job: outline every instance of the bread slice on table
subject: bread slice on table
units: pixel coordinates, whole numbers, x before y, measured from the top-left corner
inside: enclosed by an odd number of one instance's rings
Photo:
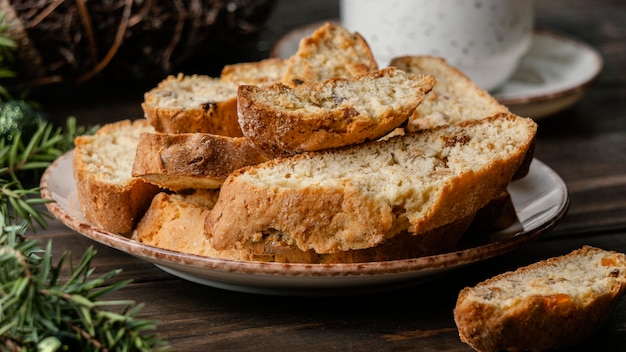
[[[74,176],[76,181],[78,198],[81,210],[89,222],[106,231],[127,235],[131,232],[137,222],[149,205],[152,198],[159,191],[158,187],[137,178],[132,177],[131,173],[136,149],[140,134],[155,131],[144,118],[134,121],[126,120],[104,125],[93,135],[78,136],[75,140],[75,149],[73,159]]]
[[[351,32],[339,25],[328,22],[321,26],[309,36],[301,39],[298,49],[287,61],[287,67],[281,81],[285,84],[293,87],[303,83],[320,81],[332,78],[350,78],[357,77],[371,71],[378,70],[378,65],[367,43],[360,34]]]
[[[471,119],[482,118],[498,114],[509,113],[509,109],[498,101],[486,91],[477,85],[464,74],[441,58],[429,56],[403,56],[392,59],[390,65],[409,72],[434,76],[437,82],[410,118],[409,122],[405,128],[409,131],[453,123]]]
[[[286,71],[287,67],[286,59],[276,58],[270,58],[254,62],[246,62],[227,65],[223,68],[220,75],[220,79],[225,82],[230,82],[239,85],[245,84],[256,85],[268,84],[281,81]]]
[[[187,75],[179,74],[175,76],[169,76],[152,89],[144,94],[144,100],[141,104],[145,117],[155,129],[156,132],[171,133],[208,133],[234,137],[242,135],[238,123],[236,108],[237,84],[230,82],[223,81],[218,78],[202,75]]]
[[[585,246],[563,256],[551,258],[513,271],[501,274],[461,291],[454,309],[454,317],[462,341],[481,352],[513,351],[528,351],[539,352],[567,347],[577,343],[590,336],[606,319],[626,288],[626,258],[625,254]]]
[[[228,175],[237,169],[245,166],[257,164],[268,160],[247,137],[228,137],[204,133],[185,133],[177,134],[155,133],[144,133],[139,138],[136,154],[132,168],[132,175],[163,188],[175,191],[187,189],[215,189],[220,187]]]
[[[268,155],[291,155],[306,151],[313,151],[359,143],[380,138],[405,122],[435,83],[431,76],[412,74],[393,67],[367,73],[354,79],[333,79],[302,85],[292,88],[280,83],[264,86],[241,85],[238,92],[238,105],[239,123],[244,135],[248,137]]]
[[[250,247],[272,233],[279,232],[282,240],[306,251],[311,249],[321,254],[374,247],[404,231],[414,234],[421,234],[474,214],[502,192],[521,163],[536,134],[536,124],[530,119],[507,115],[450,125],[375,142],[272,160],[262,164],[237,170],[222,185],[218,201],[205,222],[205,231],[217,249]]]

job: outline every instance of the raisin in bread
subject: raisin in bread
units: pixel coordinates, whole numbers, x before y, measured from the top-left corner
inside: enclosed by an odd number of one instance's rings
[[[570,346],[588,337],[603,323],[626,288],[626,254],[585,246],[563,256],[547,259],[513,271],[501,274],[461,291],[454,309],[454,316],[461,340],[480,352],[515,351],[527,351],[540,352]]]
[[[204,133],[185,133],[177,134],[155,133],[144,133],[139,138],[135,159],[132,168],[132,175],[163,188],[175,191],[187,189],[214,189],[219,188],[228,175],[238,168],[263,162],[267,160],[247,137],[229,137]]]
[[[374,58],[369,46],[360,34],[351,32],[339,25],[329,22],[322,25],[310,35],[301,39],[298,49],[287,61],[286,69],[281,81],[290,86],[296,86],[303,83],[320,81],[332,78],[352,78],[378,69],[378,65]]]
[[[474,214],[504,191],[522,161],[535,136],[537,125],[530,119],[507,115],[450,125],[392,138],[386,140],[319,152],[299,154],[290,158],[275,159],[262,164],[237,170],[222,185],[218,201],[207,218],[204,230],[216,249],[249,247],[271,233],[278,232],[290,243],[305,251],[312,250],[321,254],[374,247],[404,231],[414,234],[421,234]]]
[[[159,188],[138,178],[132,177],[131,173],[136,149],[140,134],[155,131],[143,118],[135,121],[126,120],[104,125],[93,135],[78,136],[75,140],[75,149],[73,159],[74,174],[76,181],[78,198],[81,210],[88,221],[102,229],[114,233],[129,234],[143,213],[148,207],[153,196],[158,192]]]
[[[291,155],[307,151],[313,151],[359,143],[380,138],[405,122],[435,83],[431,76],[412,74],[393,67],[367,73],[354,79],[332,79],[303,85],[293,88],[280,83],[266,86],[241,85],[238,92],[238,105],[239,121],[243,134],[248,137],[269,156],[280,155]]]
[[[186,75],[180,74],[176,76],[169,76],[152,89],[144,94],[144,100],[141,105],[146,118],[157,132],[170,133],[191,133],[198,132],[215,134],[234,137],[242,135],[238,124],[236,108],[237,84],[230,82],[223,81],[217,78],[201,75]]]

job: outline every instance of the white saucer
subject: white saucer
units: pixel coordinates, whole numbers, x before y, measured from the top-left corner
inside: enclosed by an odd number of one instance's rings
[[[522,59],[518,68],[512,77],[501,87],[492,93],[496,99],[507,106],[518,115],[531,117],[536,119],[548,116],[568,108],[581,99],[586,91],[600,74],[603,66],[603,60],[598,51],[583,42],[547,31],[536,31],[532,44],[528,52]]]
[[[554,114],[571,106],[582,98],[584,94],[601,72],[603,65],[602,56],[592,47],[575,39],[544,30],[536,30],[533,38],[533,42],[527,54],[523,57],[517,70],[509,80],[497,90],[492,93],[496,99],[508,107],[513,112],[521,116],[539,119]],[[277,42],[270,53],[271,57],[288,58],[297,51],[300,39],[312,33],[323,23],[319,22],[303,26],[288,33]]]
[[[260,262],[231,260],[199,256],[153,247],[126,237],[108,232],[88,222],[81,211],[78,201],[72,163],[73,151],[60,156],[41,177],[41,197],[55,201],[45,204],[51,213],[65,225],[90,239],[142,259],[177,277],[203,285],[235,291],[261,294],[303,296],[329,296],[358,294],[387,291],[428,282],[434,277],[463,266],[510,252],[535,240],[554,227],[568,210],[569,198],[565,183],[552,169],[534,158],[527,176],[511,183],[508,189],[519,221],[508,228],[494,233],[478,233],[472,236],[472,240],[460,246],[458,250],[437,255],[393,261],[341,264],[315,264]]]

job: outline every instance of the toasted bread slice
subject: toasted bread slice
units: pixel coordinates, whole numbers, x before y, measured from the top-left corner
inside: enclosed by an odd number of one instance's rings
[[[204,219],[217,200],[218,190],[197,190],[191,193],[181,194],[158,193],[153,199],[148,210],[139,222],[133,234],[133,239],[150,246],[191,254],[236,260],[240,259],[238,250],[215,251],[203,233]]]
[[[482,118],[498,114],[509,113],[509,109],[500,103],[486,91],[478,86],[460,71],[447,63],[444,59],[430,56],[405,56],[395,58],[391,61],[390,65],[410,72],[434,76],[438,80],[436,84],[411,116],[406,128],[411,131],[473,119]]]
[[[170,190],[177,191],[188,189],[214,189],[219,188],[228,175],[237,169],[245,166],[258,164],[267,160],[247,137],[228,137],[204,133],[167,134],[163,133],[144,133],[139,138],[135,159],[132,168],[132,175],[148,182]]]
[[[414,234],[420,234],[474,214],[504,191],[523,159],[534,138],[537,126],[532,120],[512,115],[507,115],[450,125],[380,141],[320,152],[300,154],[290,158],[276,159],[259,165],[236,170],[222,185],[218,202],[207,218],[205,230],[216,249],[250,246],[277,231],[303,251],[312,250],[321,254],[374,247],[404,231]]]
[[[464,74],[441,58],[429,56],[403,56],[392,59],[390,65],[413,73],[430,75],[436,77],[437,83],[410,117],[405,127],[406,131],[412,131],[469,120],[483,118],[500,114],[510,114],[509,109],[498,101],[486,91],[473,82]],[[523,166],[517,172],[513,179],[520,179],[527,174],[534,155],[534,144],[529,150]]]
[[[285,84],[293,87],[305,83],[320,81],[332,78],[352,78],[360,76],[368,72],[378,70],[378,65],[366,41],[357,33],[352,33],[342,26],[328,22],[321,26],[309,36],[301,39],[297,52],[288,59],[286,71],[281,81]]]
[[[171,133],[208,133],[234,137],[242,136],[237,117],[236,100],[238,84],[224,81],[217,78],[201,75],[186,75],[180,74],[176,76],[169,76],[152,89],[144,94],[144,100],[141,106],[148,121],[154,127],[156,132]]]
[[[371,72],[353,79],[331,79],[291,88],[279,83],[263,87],[247,85],[240,86],[238,94],[238,105],[239,121],[243,134],[248,137],[269,156],[278,155],[291,155],[307,151],[313,151],[359,143],[379,138],[405,122],[435,83],[433,77],[409,73],[395,68],[389,68]]]
[[[585,246],[563,256],[551,258],[513,271],[501,274],[461,291],[454,309],[454,316],[461,340],[480,352],[515,351],[528,351],[541,352],[570,346],[590,336],[606,319],[626,288],[626,254]]]
[[[131,171],[136,149],[140,134],[155,131],[144,118],[134,121],[126,120],[104,125],[93,135],[78,136],[75,140],[75,149],[73,159],[74,174],[76,181],[78,198],[81,210],[87,220],[105,231],[128,235],[148,207],[153,196],[159,192],[159,188],[140,179],[132,177]]]
[[[255,62],[248,62],[226,65],[221,72],[220,79],[225,82],[229,82],[238,85],[248,84],[249,85],[256,85],[267,84],[281,81],[287,69],[287,63],[285,59],[275,58],[270,58]]]

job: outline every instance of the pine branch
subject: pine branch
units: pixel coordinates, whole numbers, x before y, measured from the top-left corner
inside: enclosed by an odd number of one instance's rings
[[[136,316],[143,306],[128,300],[106,301],[102,297],[128,285],[130,281],[126,280],[109,283],[120,270],[114,270],[99,276],[94,276],[94,268],[90,265],[96,253],[91,247],[86,251],[78,264],[74,267],[70,253],[64,252],[55,264],[52,257],[52,241],[43,249],[37,240],[27,238],[25,234],[29,229],[35,231],[35,225],[47,228],[46,214],[37,206],[49,201],[40,198],[39,187],[25,187],[22,181],[30,174],[38,175],[54,160],[73,147],[73,140],[78,135],[93,132],[98,126],[89,129],[77,127],[75,119],[68,117],[65,129],[55,128],[47,122],[41,120],[37,129],[25,144],[19,134],[13,139],[0,141],[0,247],[0,351],[52,351],[75,350],[104,351],[137,351],[168,350],[168,344],[152,332],[156,327],[156,322],[140,319]]]
[[[137,318],[142,306],[129,300],[105,301],[102,297],[126,286],[130,281],[126,280],[109,283],[120,270],[114,270],[96,277],[91,263],[96,253],[93,248],[88,248],[75,268],[70,252],[65,252],[53,263],[51,240],[43,249],[37,240],[26,237],[27,230],[35,231],[37,225],[46,229],[48,213],[39,210],[40,205],[50,201],[41,198],[39,186],[27,186],[29,181],[37,183],[41,174],[54,160],[73,147],[74,140],[78,135],[93,133],[98,126],[89,129],[78,127],[74,118],[68,118],[64,129],[53,125],[39,118],[31,103],[12,99],[11,93],[0,84],[0,201],[0,352],[11,351],[136,351],[169,350],[167,343],[153,333],[157,323]],[[9,25],[5,21],[4,15],[0,13],[0,79],[15,77],[10,65],[17,43],[7,36]],[[27,127],[35,127],[32,134],[27,134]]]

